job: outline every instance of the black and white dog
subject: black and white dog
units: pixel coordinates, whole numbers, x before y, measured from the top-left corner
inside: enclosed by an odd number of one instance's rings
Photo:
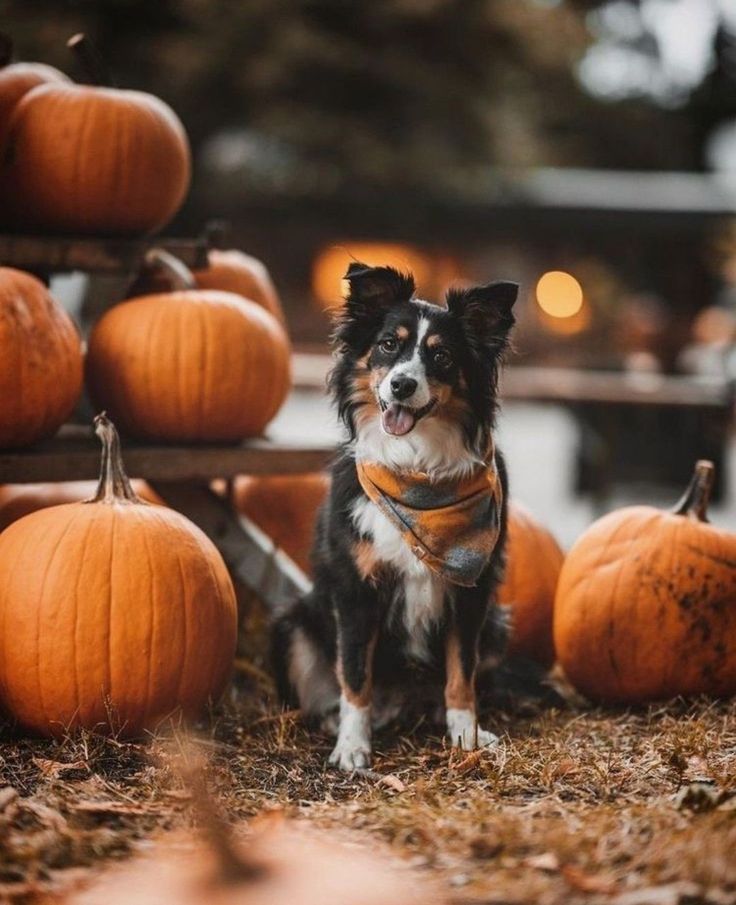
[[[507,281],[448,293],[446,307],[415,299],[414,279],[391,268],[354,263],[345,275],[350,288],[335,331],[337,362],[328,383],[349,436],[333,465],[331,494],[320,512],[314,553],[314,590],[278,618],[274,633],[274,654],[281,697],[338,734],[330,762],[347,771],[369,766],[372,728],[396,717],[406,705],[425,703],[435,709],[442,703],[450,742],[465,749],[493,744],[497,737],[477,726],[476,697],[503,647],[504,628],[493,599],[503,572],[506,525],[507,480],[503,460],[493,443],[498,371],[514,320],[512,309],[519,287]]]

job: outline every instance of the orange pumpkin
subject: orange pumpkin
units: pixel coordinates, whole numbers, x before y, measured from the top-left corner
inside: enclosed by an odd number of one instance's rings
[[[94,481],[76,481],[74,482],[58,482],[46,484],[14,484],[0,485],[0,531],[24,516],[41,509],[68,503],[84,501],[94,496],[98,483]],[[143,481],[135,480],[130,482],[135,493],[144,501],[163,505],[163,500]]]
[[[287,334],[275,318],[255,303],[227,291],[181,289],[173,292],[142,296],[126,301],[107,311],[93,329],[89,342],[87,373],[89,389],[98,406],[106,409],[125,431],[133,436],[170,441],[235,441],[260,434],[279,409],[290,389],[290,348]],[[171,278],[179,285],[188,285],[172,268]],[[177,261],[177,271],[189,272]]]
[[[0,167],[0,207],[4,221],[12,226],[51,232],[111,235],[133,235],[151,233],[163,227],[179,209],[190,182],[190,154],[186,133],[174,112],[160,99],[141,92],[55,82],[41,85],[28,92],[17,104],[9,121]]]
[[[176,711],[193,718],[222,693],[231,669],[236,639],[236,603],[233,587],[221,557],[209,539],[187,519],[166,507],[149,505],[137,499],[124,472],[115,428],[103,415],[94,422],[103,444],[102,473],[95,497],[88,502],[67,504],[37,511],[17,521],[0,534],[0,610],[0,706],[26,728],[45,735],[62,735],[66,730],[81,727],[136,736]]]
[[[555,592],[564,556],[553,535],[522,506],[512,502],[509,508],[506,574],[498,594],[499,604],[509,607],[511,615],[511,630],[508,652],[512,655],[528,657],[549,668],[554,661],[554,648],[552,636],[552,623]]]
[[[4,131],[14,109],[20,99],[32,89],[42,84],[50,82],[61,83],[71,82],[66,75],[57,69],[42,63],[22,62],[11,64],[12,52],[12,44],[9,39],[0,35],[0,143],[2,143]]]
[[[39,280],[26,273],[8,268],[0,268],[0,448],[17,447],[31,444],[53,434],[71,413],[81,393],[82,379],[82,351],[80,338],[70,317],[54,299]]]
[[[736,693],[736,535],[719,529],[707,522],[707,506],[714,470],[711,462],[698,462],[689,489],[674,511],[662,511],[649,506],[632,506],[613,512],[594,523],[575,544],[566,557],[559,580],[554,611],[554,641],[559,662],[573,685],[586,696],[598,701],[635,703],[702,694],[722,696]]]
[[[285,322],[284,314],[276,289],[264,264],[256,258],[237,250],[223,251],[211,248],[208,252],[208,267],[192,271],[190,288],[211,289],[231,292],[253,301],[272,314],[281,322]],[[140,273],[128,292],[129,297],[169,291],[173,288],[171,273],[160,264],[160,249],[146,256]]]
[[[236,479],[233,492],[233,500],[238,511],[253,521],[309,575],[311,572],[310,555],[313,543],[317,511],[327,494],[330,482],[328,475],[321,473],[308,473],[289,475],[245,476]]]

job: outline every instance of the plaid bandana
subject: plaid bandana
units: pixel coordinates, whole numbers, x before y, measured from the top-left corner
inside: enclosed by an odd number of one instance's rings
[[[399,531],[414,555],[433,571],[455,584],[471,587],[476,584],[494,549],[499,537],[502,489],[492,454],[488,464],[470,477],[461,480],[433,482],[427,474],[419,472],[395,472],[380,464],[364,461],[356,461],[358,478],[365,493]]]

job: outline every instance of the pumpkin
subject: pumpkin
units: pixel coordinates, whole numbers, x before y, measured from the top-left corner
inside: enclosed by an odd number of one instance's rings
[[[498,592],[498,603],[509,608],[511,619],[511,630],[508,649],[509,655],[527,657],[549,668],[554,661],[554,648],[552,636],[553,608],[557,583],[564,556],[554,536],[532,516],[526,508],[514,502],[509,505],[506,573]]]
[[[707,506],[714,473],[712,462],[697,462],[693,479],[683,499],[672,512],[648,506],[625,507],[598,520],[579,538],[566,557],[559,580],[554,610],[554,641],[559,662],[570,681],[585,697],[602,702],[636,703],[703,694],[722,696],[736,693],[736,535],[722,530],[707,522]]]
[[[437,905],[442,899],[430,880],[401,868],[390,855],[345,845],[336,834],[306,829],[294,822],[260,818],[255,829],[239,840],[219,839],[209,844],[190,833],[171,833],[152,846],[152,851],[116,868],[109,869],[86,890],[73,894],[66,899],[68,905],[129,905],[130,901],[142,905],[253,905],[431,905]]]
[[[321,473],[308,473],[289,475],[243,476],[234,480],[233,499],[237,511],[251,519],[282,549],[307,573],[311,573],[310,556],[313,543],[317,511],[327,494],[330,484],[328,475]]]
[[[280,300],[268,271],[261,261],[240,251],[210,249],[208,253],[208,267],[193,270],[191,288],[212,289],[232,292],[253,301],[272,314],[281,322],[286,322]],[[147,255],[140,273],[128,291],[128,297],[172,290],[170,275],[158,265],[156,256]]]
[[[229,292],[183,288],[173,292],[142,296],[121,303],[106,312],[91,332],[87,361],[88,384],[92,397],[131,436],[181,442],[234,441],[260,434],[282,405],[290,386],[290,349],[287,335],[279,322],[259,305]],[[177,285],[185,287],[189,284],[177,276]]]
[[[83,368],[81,340],[70,317],[50,294],[41,282],[29,274],[9,268],[0,268],[0,401],[0,448],[19,447],[31,444],[53,434],[71,413],[81,393]]]
[[[42,509],[67,503],[84,501],[94,496],[97,484],[93,481],[75,481],[73,482],[58,482],[46,484],[16,484],[0,485],[0,531],[27,514]],[[141,499],[152,503],[163,504],[163,500],[143,481],[130,481],[134,491]]]
[[[27,62],[10,63],[12,56],[12,42],[6,36],[0,35],[0,144],[2,143],[4,131],[14,109],[21,98],[33,88],[46,83],[69,83],[70,81],[66,75],[57,69],[43,63]]]
[[[28,730],[56,737],[79,727],[135,737],[175,712],[193,718],[222,693],[231,671],[236,641],[236,604],[233,586],[222,559],[210,540],[185,517],[167,508],[143,503],[134,493],[123,468],[117,433],[108,418],[99,415],[94,424],[104,447],[99,485],[92,500],[39,510],[16,521],[0,534],[0,707]]]
[[[190,154],[186,133],[173,111],[160,99],[142,92],[56,82],[41,85],[28,92],[16,105],[8,125],[0,167],[0,209],[6,224],[45,232],[114,235],[146,234],[162,228],[175,214],[185,197],[190,182]]]

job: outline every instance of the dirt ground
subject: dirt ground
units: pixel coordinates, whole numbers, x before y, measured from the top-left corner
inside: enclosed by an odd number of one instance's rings
[[[101,864],[127,856],[156,833],[193,822],[190,795],[178,766],[182,746],[194,746],[208,758],[207,783],[229,820],[247,820],[265,809],[277,809],[321,827],[334,828],[365,845],[382,842],[412,870],[435,876],[452,903],[614,903],[618,905],[656,905],[736,902],[736,703],[678,702],[637,712],[563,709],[524,714],[498,713],[495,728],[503,738],[497,748],[470,754],[449,750],[443,740],[421,723],[403,734],[388,730],[377,737],[374,767],[367,775],[348,777],[325,767],[331,740],[306,732],[295,714],[276,712],[268,693],[268,678],[249,661],[240,661],[238,686],[229,703],[200,728],[193,744],[180,728],[137,744],[85,735],[56,742],[21,739],[7,726],[0,736],[0,901],[38,902],[85,881]]]

